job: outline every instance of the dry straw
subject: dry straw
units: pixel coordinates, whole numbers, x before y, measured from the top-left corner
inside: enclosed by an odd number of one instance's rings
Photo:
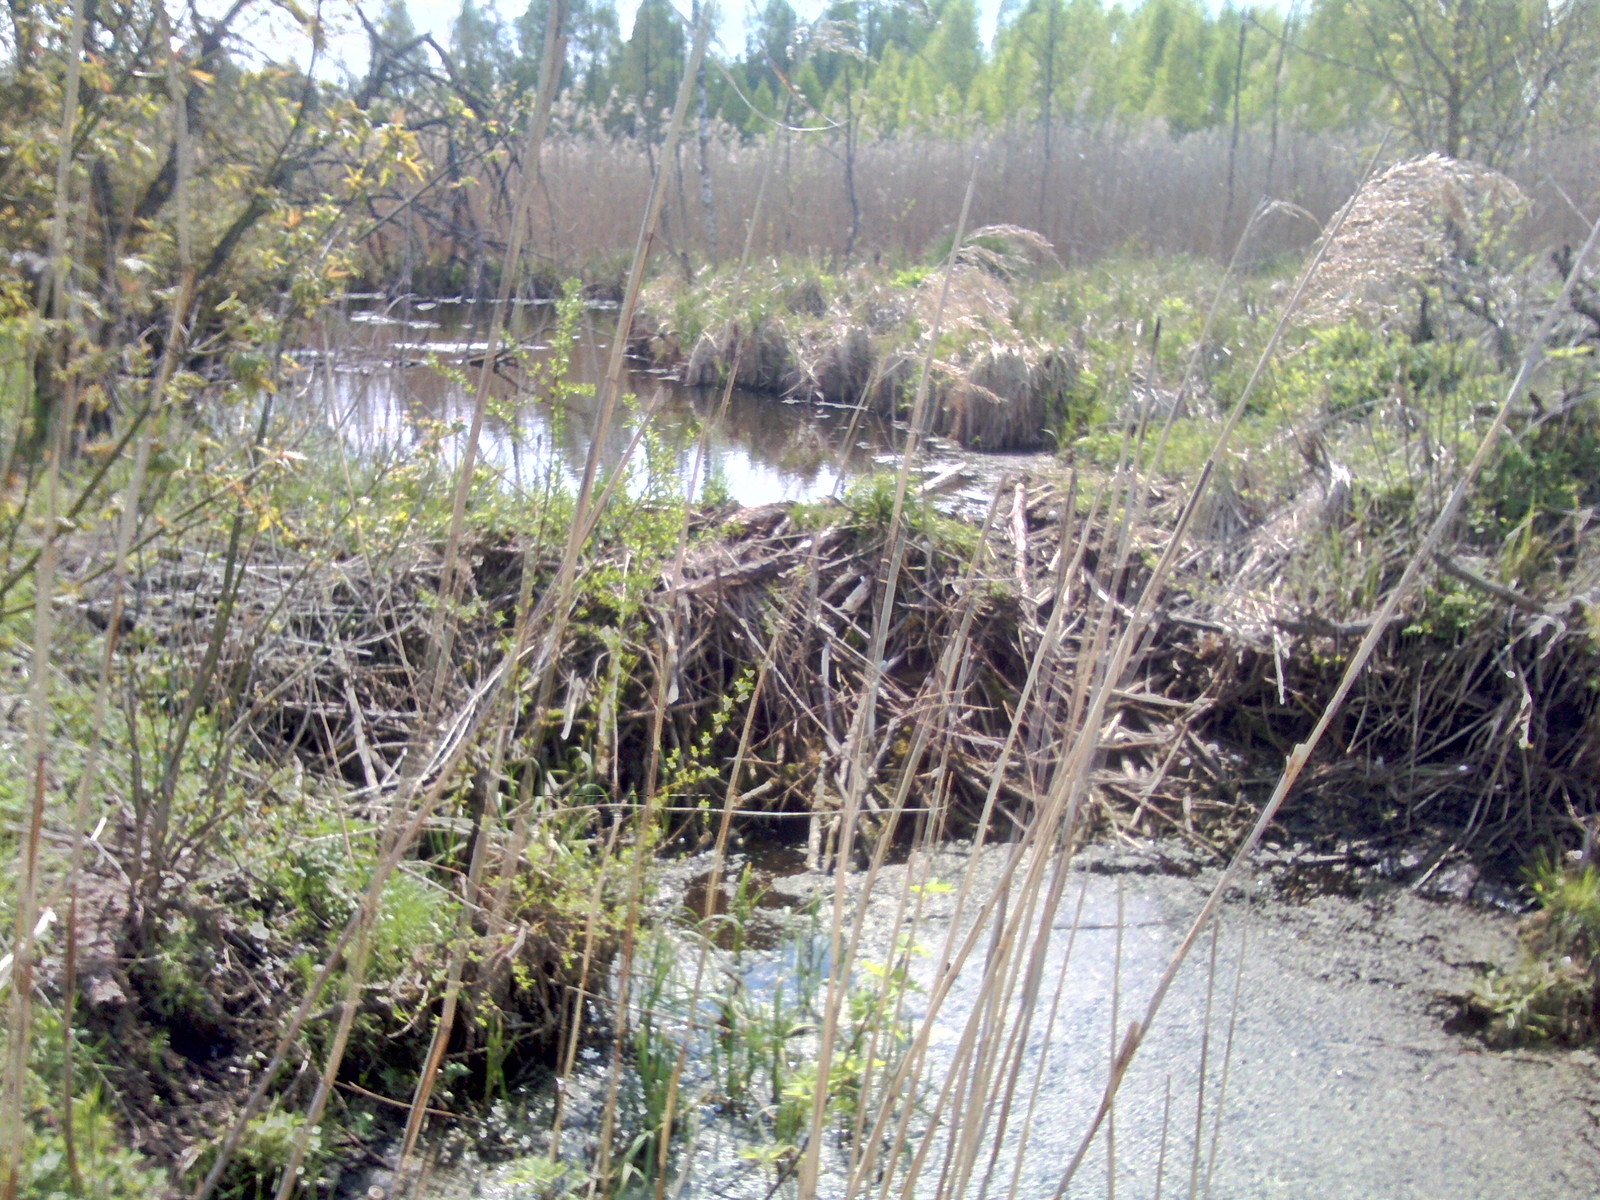
[[[61,473],[75,414],[69,411],[51,411],[36,434],[46,454],[46,532],[37,571],[28,696],[29,714],[26,750],[29,804],[18,853],[12,951],[14,985],[6,992],[8,1041],[0,1082],[0,1198],[15,1200],[22,1183],[28,1134],[25,1099],[32,1035],[33,1000],[38,953],[35,931],[40,919],[40,849],[45,830],[49,777],[51,651],[54,637],[56,572],[62,510]],[[70,167],[77,120],[85,25],[84,0],[74,0],[60,131],[56,147],[58,154],[47,300],[49,315],[59,318],[65,313]],[[36,346],[42,337],[36,326],[29,341]],[[76,397],[76,385],[69,383],[67,395]]]
[[[1506,238],[1511,226],[1529,210],[1529,197],[1505,175],[1489,168],[1433,154],[1395,164],[1362,189],[1330,247],[1303,309],[1311,321],[1335,322],[1356,314],[1390,318],[1415,305],[1418,289],[1439,285],[1456,264],[1478,257]]]

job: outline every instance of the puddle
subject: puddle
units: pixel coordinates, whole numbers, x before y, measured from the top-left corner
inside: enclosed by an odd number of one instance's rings
[[[680,918],[686,926],[698,929],[723,951],[775,950],[786,936],[790,923],[785,918],[803,901],[803,896],[782,887],[782,881],[806,874],[805,852],[784,843],[752,843],[725,871],[706,870],[692,877],[685,885]]]

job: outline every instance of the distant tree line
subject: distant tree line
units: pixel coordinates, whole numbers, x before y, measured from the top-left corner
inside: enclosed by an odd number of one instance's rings
[[[1390,122],[1415,147],[1495,163],[1539,128],[1579,127],[1596,116],[1600,0],[1316,0],[1279,6],[1210,8],[1200,0],[1147,0],[1131,8],[1101,0],[1008,0],[991,47],[980,37],[975,0],[839,0],[817,21],[802,22],[787,0],[769,0],[747,30],[745,47],[708,69],[704,86],[708,113],[746,136],[817,117],[856,121],[872,135],[1035,123],[1046,138],[1055,129],[1130,119],[1161,121],[1175,136],[1235,124],[1287,123],[1311,132]],[[688,51],[689,23],[667,0],[642,0],[631,32],[624,38],[613,6],[603,0],[570,0],[564,7],[568,49],[562,85],[569,112],[612,134],[649,134],[669,107]],[[534,87],[551,0],[533,0],[521,14],[502,18],[481,0],[465,0],[446,48],[451,79],[488,105],[525,94]],[[374,61],[391,74],[395,54],[420,53],[403,0],[388,0],[374,27]]]

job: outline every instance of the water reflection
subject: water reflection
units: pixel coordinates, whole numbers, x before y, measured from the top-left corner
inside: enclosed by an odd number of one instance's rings
[[[627,464],[633,494],[691,486],[696,497],[715,487],[745,505],[814,498],[832,492],[842,479],[870,467],[873,455],[889,447],[889,431],[871,417],[736,390],[724,404],[721,389],[688,389],[654,371],[632,370],[625,385],[632,395],[615,417],[601,449],[600,464],[609,473]],[[311,369],[306,397],[362,454],[410,454],[431,439],[440,439],[447,457],[459,454],[486,354],[490,306],[471,303],[358,303],[326,315],[303,356]],[[557,483],[576,484],[597,429],[597,391],[615,332],[614,313],[586,311],[560,398],[540,377],[549,370],[554,313],[548,305],[514,305],[508,314],[507,332],[523,350],[516,355],[499,355],[490,367],[491,406],[480,443],[480,458],[516,490],[540,490]]]

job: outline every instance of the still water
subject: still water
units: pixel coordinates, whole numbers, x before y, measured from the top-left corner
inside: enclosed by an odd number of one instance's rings
[[[725,401],[720,389],[686,389],[662,373],[632,368],[624,385],[631,394],[603,441],[599,463],[608,472],[626,467],[631,492],[689,487],[697,498],[710,487],[745,505],[812,499],[832,494],[851,475],[866,470],[891,447],[891,430],[865,414],[735,390]],[[408,455],[436,437],[448,459],[461,452],[485,355],[492,306],[483,303],[399,301],[355,297],[326,315],[299,357],[310,367],[305,397],[358,451],[370,455]],[[559,397],[549,381],[555,314],[550,305],[516,304],[507,312],[506,331],[519,351],[498,357],[490,376],[490,411],[480,442],[479,456],[512,490],[533,492],[578,479],[597,430],[597,383],[603,376],[617,325],[614,312],[592,309],[584,312]]]
[[[968,1161],[950,1160],[950,1124],[940,1123],[916,1179],[908,1181],[909,1157],[895,1160],[895,1173],[853,1193],[916,1200],[1109,1200],[1114,1196],[1230,1200],[1576,1200],[1597,1194],[1600,1081],[1590,1052],[1496,1051],[1446,1030],[1440,995],[1466,988],[1483,962],[1506,961],[1516,948],[1513,918],[1383,887],[1357,897],[1327,895],[1296,904],[1249,884],[1225,907],[1215,948],[1207,938],[1187,960],[1119,1094],[1114,1114],[1065,1190],[1063,1174],[1100,1101],[1113,1048],[1145,1002],[1216,877],[1154,874],[1128,855],[1090,852],[1068,873],[1059,906],[1027,920],[1027,942],[1043,949],[1035,998],[1013,994],[1001,1013],[987,1010],[984,957],[994,941],[986,931],[936,1011],[929,1002],[949,932],[967,928],[951,892],[927,888],[904,1013],[913,1028],[927,1023],[931,1054],[914,1098],[927,1118],[948,1079],[970,1095],[959,1046],[973,1024],[991,1045],[1013,1054],[1018,1090],[1007,1100],[1003,1087],[963,1108],[955,1127],[978,1125],[980,1154]],[[794,1181],[760,1157],[749,1126],[710,1105],[690,1109],[668,1194],[686,1200],[776,1200],[794,1196]],[[849,885],[868,960],[891,954],[897,892],[973,871],[976,898],[998,883],[1008,849],[994,846],[975,857],[950,849],[887,871],[870,901]],[[435,1179],[429,1200],[541,1200],[554,1192],[530,1185],[527,1163],[462,1166]],[[797,983],[796,942],[782,940],[721,964],[762,996]],[[591,1158],[604,1056],[595,1055],[586,1100],[572,1100],[563,1152],[577,1180]],[[828,1138],[819,1196],[842,1197],[854,1146],[847,1138]],[[831,878],[803,874],[771,879],[794,903],[831,894]],[[533,1149],[547,1145],[543,1130],[529,1129]]]

